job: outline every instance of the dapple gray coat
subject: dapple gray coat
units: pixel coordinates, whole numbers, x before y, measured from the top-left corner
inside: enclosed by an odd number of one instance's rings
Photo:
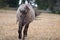
[[[18,36],[20,40],[22,37],[22,31],[24,24],[25,26],[23,33],[23,40],[24,40],[27,35],[27,31],[30,23],[31,22],[35,19],[35,12],[33,8],[30,4],[22,4],[22,6],[21,4],[17,10],[17,13],[16,18],[17,16],[17,21],[19,24],[19,29],[18,30],[19,36]]]
[[[16,14],[17,20],[17,22],[20,22],[21,21],[21,17],[19,17],[23,14],[19,11],[22,10],[26,10],[25,7],[27,6],[29,8],[28,13],[27,12],[25,19],[23,20],[27,23],[29,23],[35,19],[35,12],[31,5],[29,4],[24,4],[20,5],[17,11],[17,16]]]

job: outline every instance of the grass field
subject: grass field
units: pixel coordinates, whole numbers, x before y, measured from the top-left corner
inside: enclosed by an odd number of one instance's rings
[[[35,18],[37,19],[33,21],[29,26],[28,35],[26,39],[27,40],[60,40],[60,15],[55,14],[41,13],[40,15]],[[18,40],[18,31],[17,33],[18,29],[18,25],[16,23],[16,10],[0,10],[0,40]]]

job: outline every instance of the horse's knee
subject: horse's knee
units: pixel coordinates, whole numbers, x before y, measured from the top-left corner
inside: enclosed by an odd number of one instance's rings
[[[21,33],[22,32],[22,28],[23,28],[22,24],[19,23],[18,33]]]
[[[18,30],[18,33],[21,33],[21,30]]]

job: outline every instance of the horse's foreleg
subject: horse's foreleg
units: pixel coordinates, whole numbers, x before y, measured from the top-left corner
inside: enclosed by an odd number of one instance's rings
[[[20,40],[22,37],[22,33],[23,25],[20,21],[19,23],[19,27],[18,32],[19,36],[18,36]]]
[[[28,28],[29,26],[29,22],[27,25],[26,23],[23,33],[26,38],[27,35]]]
[[[25,37],[27,37],[27,33],[29,25],[30,24],[26,24],[23,32],[23,40],[25,40]]]

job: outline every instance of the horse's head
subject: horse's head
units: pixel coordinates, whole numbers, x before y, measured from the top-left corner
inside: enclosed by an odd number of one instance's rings
[[[29,7],[26,5],[23,10],[20,10],[20,12],[24,15],[26,15],[29,11]]]

